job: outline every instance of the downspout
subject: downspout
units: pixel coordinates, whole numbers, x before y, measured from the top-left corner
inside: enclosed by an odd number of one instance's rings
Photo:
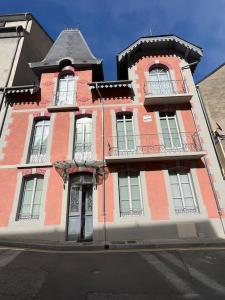
[[[99,96],[101,104],[102,116],[102,162],[103,168],[102,191],[102,197],[103,213],[104,231],[104,245],[105,249],[108,249],[107,240],[106,220],[106,212],[105,193],[105,169],[104,171],[105,163],[105,125],[104,106],[104,100],[100,92],[98,87],[98,83],[96,82],[95,84],[96,90]]]
[[[0,111],[1,111],[4,101],[6,95],[6,91],[8,86],[11,75],[15,60],[19,45],[19,43],[22,37],[20,34],[23,30],[24,31],[23,27],[21,25],[16,28],[17,36],[17,41],[14,53],[11,61],[10,68],[5,85],[3,91],[2,97],[0,105]],[[1,138],[4,126],[5,120],[7,115],[9,104],[7,101],[3,117],[1,124],[0,131],[0,138]],[[27,18],[28,13],[25,13],[26,22],[25,31],[27,31],[28,24],[29,20]]]

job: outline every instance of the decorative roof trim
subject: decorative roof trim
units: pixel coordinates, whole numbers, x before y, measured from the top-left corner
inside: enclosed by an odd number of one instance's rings
[[[93,82],[89,83],[90,89],[105,88],[110,88],[127,87],[132,88],[132,80],[119,80],[117,81],[109,81],[97,82]]]
[[[119,61],[125,56],[132,51],[139,45],[143,43],[152,43],[173,41],[178,43],[184,46],[188,49],[192,50],[198,54],[200,56],[204,55],[201,53],[203,52],[202,48],[201,48],[182,39],[174,35],[167,35],[163,36],[159,36],[147,37],[143,37],[139,39],[117,55]]]
[[[5,89],[5,92],[7,95],[12,94],[23,94],[25,93],[32,94],[36,93],[40,89],[39,86],[35,85],[27,85],[25,86],[19,86],[7,87],[6,89],[2,88],[0,88],[0,91],[4,91]]]

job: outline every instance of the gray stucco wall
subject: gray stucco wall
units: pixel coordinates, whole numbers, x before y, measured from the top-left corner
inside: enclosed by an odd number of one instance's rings
[[[217,130],[216,121],[222,128],[224,133],[225,131],[225,65],[224,65],[215,72],[199,83],[200,90],[202,97],[207,109],[210,119],[213,130]]]

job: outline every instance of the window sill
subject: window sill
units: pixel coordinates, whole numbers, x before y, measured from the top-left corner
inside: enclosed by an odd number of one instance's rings
[[[52,163],[48,162],[44,162],[46,163],[33,163],[21,164],[17,166],[18,169],[31,168],[47,167],[51,167],[53,166]]]
[[[61,112],[66,111],[75,111],[79,110],[78,106],[72,105],[65,105],[63,106],[51,106],[47,107],[47,110],[50,112],[55,112],[60,111],[58,112],[63,111]]]

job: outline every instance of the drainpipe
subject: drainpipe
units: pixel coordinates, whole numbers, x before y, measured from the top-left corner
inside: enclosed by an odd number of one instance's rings
[[[103,172],[102,191],[102,195],[103,213],[104,231],[104,246],[106,250],[108,248],[107,241],[106,221],[106,212],[105,193],[105,173],[104,169],[105,165],[105,125],[104,106],[104,100],[100,92],[98,87],[98,83],[96,82],[95,84],[96,90],[99,96],[101,104],[102,116],[102,158]]]
[[[29,20],[27,18],[28,13],[25,13],[26,23],[25,30],[23,28],[21,25],[16,28],[17,37],[17,41],[15,49],[11,62],[9,71],[6,82],[4,87],[1,101],[0,106],[0,111],[1,111],[4,101],[4,100],[6,96],[6,92],[9,82],[14,64],[15,60],[19,45],[20,39],[21,41],[22,36],[20,35],[22,31],[28,31],[27,30]],[[9,104],[7,101],[3,117],[1,124],[0,131],[0,138],[1,138],[4,126],[5,120],[7,115]]]

